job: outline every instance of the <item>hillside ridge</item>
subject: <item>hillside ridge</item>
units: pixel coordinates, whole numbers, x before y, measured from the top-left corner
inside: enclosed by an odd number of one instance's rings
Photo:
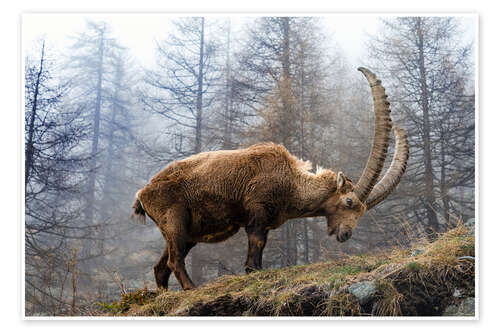
[[[441,234],[437,240],[431,243],[424,241],[407,249],[396,248],[386,253],[355,255],[343,260],[317,263],[255,272],[247,275],[229,275],[220,277],[194,290],[186,291],[153,291],[144,289],[124,294],[119,302],[101,303],[102,315],[111,316],[444,316],[463,316],[474,317],[475,293],[475,246],[474,231],[460,223],[456,228]]]

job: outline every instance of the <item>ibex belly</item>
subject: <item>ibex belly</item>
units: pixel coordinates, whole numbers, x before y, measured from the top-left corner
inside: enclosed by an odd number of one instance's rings
[[[238,232],[240,226],[236,225],[229,225],[225,230],[217,232],[204,235],[198,238],[198,242],[213,243],[220,242],[225,240],[229,238]]]
[[[191,210],[191,217],[192,221],[190,229],[190,235],[194,241],[212,243],[223,241],[237,233],[240,227],[244,225],[245,218],[245,214],[241,208],[237,204],[205,202],[205,205],[196,209]]]

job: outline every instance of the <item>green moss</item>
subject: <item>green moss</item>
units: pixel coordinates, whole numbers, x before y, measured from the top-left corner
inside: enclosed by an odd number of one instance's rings
[[[408,269],[413,272],[417,272],[421,270],[422,269],[422,265],[420,263],[416,262],[411,262],[407,264]]]
[[[158,292],[148,290],[145,288],[134,292],[127,293],[122,295],[121,299],[118,303],[114,301],[111,303],[105,302],[97,303],[104,312],[115,315],[124,313],[129,310],[133,304],[140,306],[144,305],[148,303],[154,299],[158,294]]]
[[[343,274],[349,275],[356,274],[362,271],[362,268],[358,266],[343,265],[341,268],[340,272]]]
[[[103,312],[115,315],[123,313],[129,310],[131,306],[122,303],[120,302],[118,303],[114,301],[111,303],[106,302],[98,303],[97,304],[101,309]]]

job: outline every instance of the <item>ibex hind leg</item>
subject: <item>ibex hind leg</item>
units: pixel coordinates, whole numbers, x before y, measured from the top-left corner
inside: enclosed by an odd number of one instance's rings
[[[197,243],[190,241],[186,227],[189,222],[189,217],[185,208],[181,206],[174,206],[165,215],[162,230],[167,240],[168,256],[167,266],[173,272],[181,286],[185,290],[196,288],[188,274],[185,267],[185,258],[189,252]]]
[[[158,288],[168,289],[168,285],[170,276],[172,271],[168,266],[168,244],[158,262],[154,267],[155,280]],[[187,243],[184,257],[186,257],[191,249],[197,244],[195,243]]]
[[[155,280],[158,288],[161,288],[168,289],[168,282],[172,271],[168,266],[168,246],[167,246],[164,251],[160,259],[156,265],[154,266],[154,270]]]
[[[173,242],[169,247],[169,255],[168,266],[174,273],[183,290],[188,290],[196,288],[195,284],[193,283],[186,270],[184,260],[186,256],[189,251],[196,243]]]

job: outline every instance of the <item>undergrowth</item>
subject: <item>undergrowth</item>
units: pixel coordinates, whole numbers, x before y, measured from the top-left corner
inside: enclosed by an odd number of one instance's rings
[[[474,261],[461,257],[474,255],[474,236],[469,234],[467,228],[460,223],[457,227],[443,234],[434,242],[417,244],[411,249],[394,249],[388,252],[374,255],[355,255],[343,260],[259,271],[246,275],[231,275],[223,276],[193,290],[185,291],[150,291],[145,289],[125,294],[119,302],[100,304],[103,315],[136,316],[179,316],[190,315],[257,316],[261,315],[328,316],[376,315],[381,316],[422,315],[439,315],[450,302],[454,289],[461,288],[473,296],[474,286]],[[377,290],[374,299],[367,305],[361,306],[356,298],[348,292],[348,285],[363,281],[375,281]]]

